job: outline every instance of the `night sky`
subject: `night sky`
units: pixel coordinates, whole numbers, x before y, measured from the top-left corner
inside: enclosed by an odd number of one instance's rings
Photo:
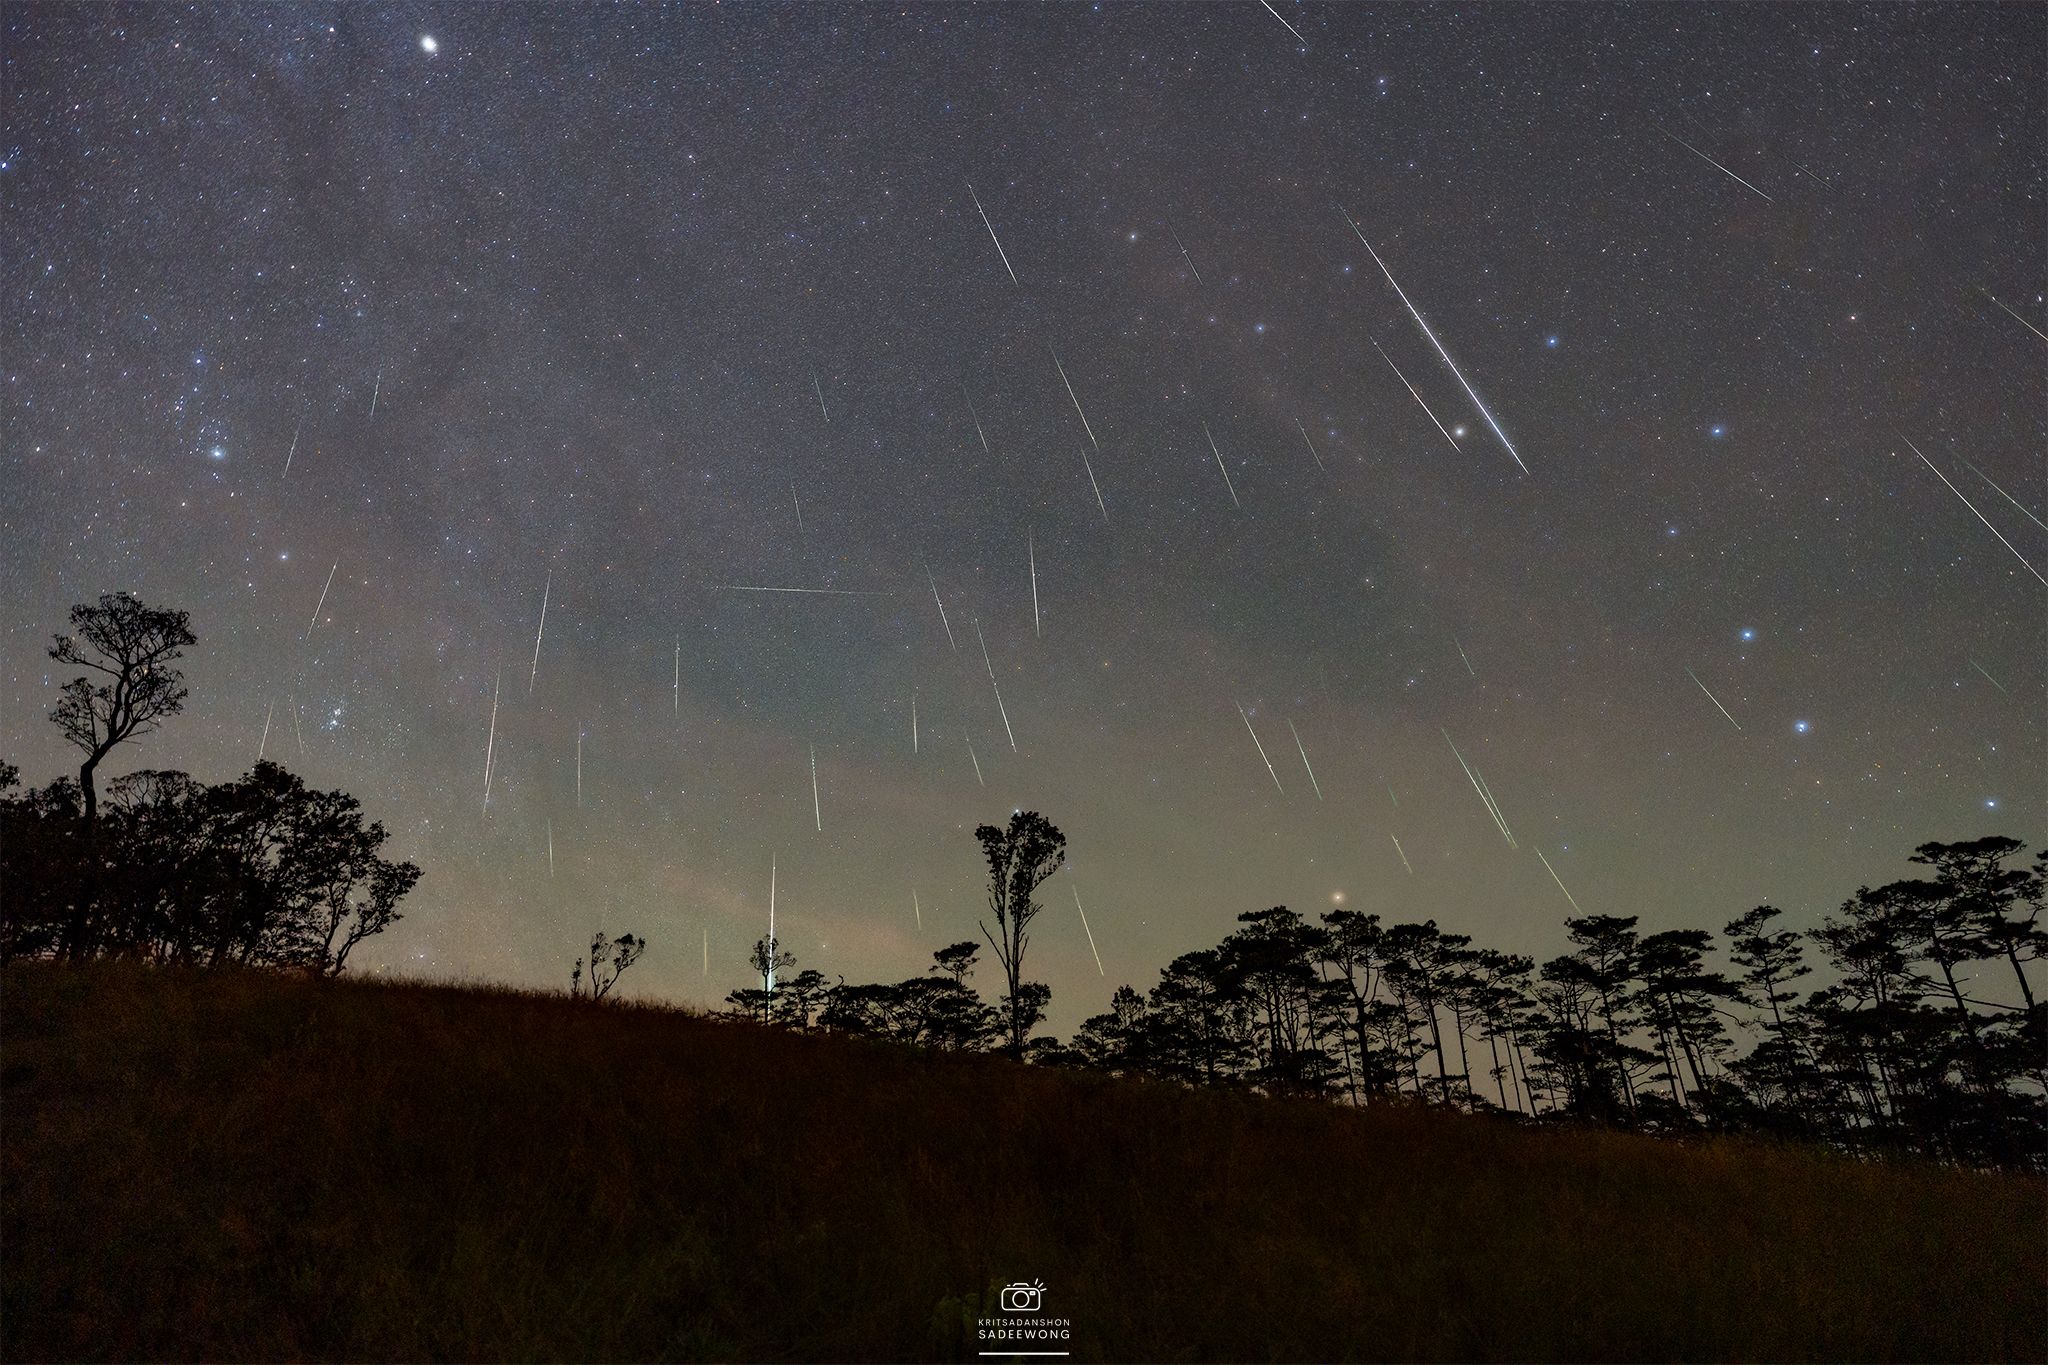
[[[801,963],[858,981],[914,975],[982,913],[973,826],[1037,808],[1070,837],[1028,960],[1061,1032],[1254,909],[1356,907],[1548,957],[1572,908],[1538,851],[1586,911],[1712,929],[1765,900],[1806,928],[1925,839],[2044,834],[2044,472],[2044,9],[2030,6],[1345,6],[1254,1],[1193,6],[9,6],[4,19],[5,463],[0,480],[0,750],[38,784],[76,766],[45,717],[68,676],[44,655],[68,605],[119,588],[193,613],[187,712],[102,770],[169,765],[222,781],[265,755],[360,799],[426,873],[402,923],[356,956],[362,968],[564,986],[593,929],[644,933],[653,946],[621,991],[705,1003],[744,983],[776,866],[779,929]],[[1470,395],[1373,260],[1368,241],[1471,387]]]

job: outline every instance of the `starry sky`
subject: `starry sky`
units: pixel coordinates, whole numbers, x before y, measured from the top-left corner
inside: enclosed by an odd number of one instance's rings
[[[44,656],[69,604],[118,588],[192,611],[188,711],[102,771],[169,765],[222,781],[264,755],[358,797],[426,873],[403,922],[357,955],[365,969],[560,985],[595,928],[652,940],[622,992],[708,1004],[742,983],[775,878],[779,930],[802,964],[859,981],[916,974],[982,912],[973,826],[1037,808],[1071,840],[1028,961],[1061,1032],[1256,908],[1353,906],[1548,957],[1573,909],[1711,928],[1766,900],[1806,927],[1927,839],[2044,834],[2044,355],[2044,10],[2032,6],[1348,6],[1243,4],[810,6],[14,5],[4,13],[4,466],[0,499],[0,749],[39,783],[75,766],[45,717],[66,675]]]

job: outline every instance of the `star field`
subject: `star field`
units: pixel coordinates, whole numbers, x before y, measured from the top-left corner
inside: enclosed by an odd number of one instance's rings
[[[1717,924],[1770,900],[1804,927],[1927,839],[2042,835],[2044,640],[2044,467],[2044,11],[2023,7],[1359,7],[1275,2],[1299,42],[1258,3],[1071,7],[15,6],[5,14],[5,475],[0,488],[0,750],[38,784],[73,767],[46,715],[64,678],[43,653],[69,605],[119,587],[193,613],[188,712],[111,761],[225,778],[265,755],[359,798],[425,874],[402,923],[357,956],[363,967],[559,985],[595,927],[651,939],[637,992],[708,1003],[744,981],[776,858],[779,926],[801,963],[855,980],[915,973],[981,913],[973,826],[1035,808],[1062,827],[1108,980],[1056,886],[1032,949],[1060,1031],[1254,908],[1345,904],[1548,956],[1570,910],[1536,848],[1589,913],[1641,914],[1645,929]],[[1387,283],[1369,242],[1485,406],[1480,410]],[[1446,740],[1481,774],[1520,847],[1507,844]],[[2008,548],[1914,454],[1915,445],[2010,543]]]

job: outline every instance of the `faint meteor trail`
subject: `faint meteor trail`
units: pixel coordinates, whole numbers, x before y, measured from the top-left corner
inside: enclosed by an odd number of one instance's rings
[[[917,928],[921,931],[922,924],[921,919],[921,905],[914,887],[913,889],[913,905]]]
[[[810,766],[811,784],[813,789],[814,811],[814,823],[818,832],[822,832],[822,822],[815,752],[814,744],[810,749]]]
[[[977,780],[978,784],[985,787],[986,783],[979,765],[977,757],[971,741],[971,734],[963,730],[963,734]]]
[[[1319,785],[1300,737],[1291,719],[1287,721],[1291,734],[1294,738],[1306,771],[1311,780],[1312,787],[1319,802],[1323,799]]]
[[[381,388],[381,370],[378,370],[373,386],[373,396],[369,411],[367,420],[373,420],[375,413]]]
[[[678,634],[675,644],[673,696],[673,708],[674,714],[679,715],[680,701],[680,640]]]
[[[501,670],[494,685],[493,700],[487,740],[487,753],[482,806],[483,813],[487,815],[494,763],[495,727],[499,704],[499,695],[502,679]]]
[[[1272,764],[1241,703],[1235,703],[1249,734],[1253,739],[1258,752],[1278,790],[1284,795],[1284,788],[1280,783]]]
[[[1019,282],[989,218],[970,182],[967,182],[971,197],[984,224],[1014,285]]]
[[[1922,461],[1964,504],[2020,562],[2044,587],[2048,587],[2048,581],[1997,529],[1909,439],[1900,434],[1900,439],[1904,441]]]
[[[913,691],[910,707],[911,729],[913,744],[913,755],[917,754],[919,750],[919,738],[917,708],[917,693]]]
[[[545,620],[551,591],[551,571],[549,569],[544,587],[544,595],[537,630],[536,639],[529,679],[529,696],[533,693],[545,624]]]
[[[1725,718],[1740,732],[1742,727],[1706,686],[1703,682],[1699,680],[1690,667],[1686,666],[1684,670],[1691,679],[1716,707]]]
[[[1080,916],[1088,942],[1097,965],[1099,975],[1106,976],[1086,916],[1079,897],[1077,887],[1070,881],[1070,890],[1073,894],[1077,910]]]
[[[799,587],[736,585],[712,585],[712,591],[850,596],[880,596],[893,595],[885,591],[859,590],[845,590]]]
[[[303,417],[301,417],[296,425],[293,437],[288,450],[287,461],[282,474],[288,475],[303,426]]]
[[[1499,822],[1511,848],[1520,848],[1518,843],[1507,826],[1497,800],[1493,795],[1481,771],[1474,764],[1473,775],[1485,800]]]
[[[1466,667],[1470,675],[1476,678],[1476,672],[1457,638],[1453,636],[1453,643]]]
[[[1035,530],[1028,531],[1027,546],[1030,568],[1030,578],[1034,618],[1034,637],[1042,638],[1040,615],[1040,606],[1035,564]]]
[[[1211,446],[1216,462],[1223,477],[1233,504],[1238,510],[1243,510],[1226,467],[1211,433],[1205,421],[1202,425],[1205,436]]]
[[[1084,462],[1084,467],[1087,471],[1091,487],[1098,502],[1098,506],[1106,525],[1109,525],[1109,518],[1100,488],[1093,470],[1086,448],[1082,447],[1080,452]]]
[[[984,656],[985,664],[999,708],[1010,744],[1014,753],[1017,748],[1004,705],[985,641],[976,618],[974,622],[977,638]]]
[[[1303,436],[1305,442],[1320,471],[1327,473],[1327,469],[1319,453],[1314,446],[1302,422],[1297,418],[1297,428]]]
[[[1088,436],[1091,445],[1099,452],[1100,446],[1088,421],[1056,352],[1049,344],[1048,348],[1065,387]]]
[[[1355,234],[1365,246],[1419,327],[1430,341],[1492,430],[1524,473],[1529,474],[1528,468],[1478,395],[1422,316],[1409,299],[1350,215],[1340,208]]]
[[[1432,422],[1456,451],[1463,453],[1456,440],[1428,406],[1420,393],[1406,378],[1375,339],[1373,345],[1429,417]]]
[[[1413,876],[1414,870],[1398,840],[1398,836],[1389,835],[1405,869]]]
[[[815,367],[811,367],[811,376],[813,380],[814,389],[821,407],[821,415],[824,421],[829,425],[829,413]]]
[[[1304,49],[1307,47],[1306,41],[1299,33],[1273,6],[1269,0],[1261,0],[1261,4],[1292,34]]]
[[[274,697],[268,704],[262,735],[259,741],[259,752],[257,758],[258,763],[262,763],[267,745],[267,738],[274,712]]]
[[[576,802],[579,809],[583,807],[583,761],[584,733],[579,726],[575,759],[575,792]]]
[[[1189,253],[1173,228],[1169,226],[1169,231],[1184,260],[1197,281],[1198,285],[1204,283]]]
[[[764,989],[771,999],[774,981],[774,973],[777,944],[775,927],[776,905],[776,855],[771,852],[771,888],[767,961],[764,985]]]
[[[329,577],[326,581],[305,635],[302,640],[309,637],[311,632],[316,626],[336,572],[338,568],[338,559],[331,568]]]
[[[1977,291],[2043,340],[2048,342],[2048,334],[2044,332],[1980,286]]]
[[[1583,916],[1585,912],[1565,885],[1539,847],[1535,849],[1539,858],[1543,863],[1555,882],[1578,914]]]
[[[300,716],[296,701],[295,694],[287,699],[292,714],[294,733],[297,747],[302,759],[306,760],[308,756],[303,740],[302,731],[300,727]]]
[[[993,455],[977,412],[972,402],[971,394],[963,381],[960,386],[966,402],[977,433],[978,438],[986,454]]]
[[[790,488],[796,519],[799,529],[800,536],[806,534],[805,526],[802,514],[800,501],[795,483],[791,479]]]
[[[2023,504],[2014,498],[1980,469],[1968,461],[1963,461],[1964,465],[1990,486],[2031,521],[2043,530],[2048,532],[2048,524],[2044,522]]]
[[[953,634],[934,580],[927,562],[924,566],[930,588],[939,612],[944,630],[952,650],[957,653],[957,642]]]
[[[2002,693],[2009,695],[2006,688],[1994,677],[1973,659],[1969,659],[1971,666],[1989,681],[1996,688]]]
[[[552,833],[552,822],[550,817],[546,823],[546,832],[549,874],[551,880],[555,875],[555,854]]]
[[[1510,847],[1516,847],[1513,838],[1494,800],[1470,764],[1465,761],[1447,732],[1439,728],[1442,733],[1486,808]]]
[[[1667,136],[1712,165],[1767,202],[1774,202],[1769,196],[1721,163],[1676,135],[1666,130],[1659,129]]]

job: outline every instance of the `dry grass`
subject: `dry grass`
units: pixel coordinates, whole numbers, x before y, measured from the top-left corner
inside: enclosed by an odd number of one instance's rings
[[[2043,1359],[2044,1185],[2034,1180],[1870,1165],[1732,1141],[1687,1146],[1604,1133],[1547,1132],[1411,1109],[1355,1112],[1150,1086],[519,993],[264,976],[11,966],[4,976],[4,1337],[7,1359],[971,1359],[976,1298],[1007,1279],[1044,1279],[1047,1312],[1072,1319],[1076,1359]]]

